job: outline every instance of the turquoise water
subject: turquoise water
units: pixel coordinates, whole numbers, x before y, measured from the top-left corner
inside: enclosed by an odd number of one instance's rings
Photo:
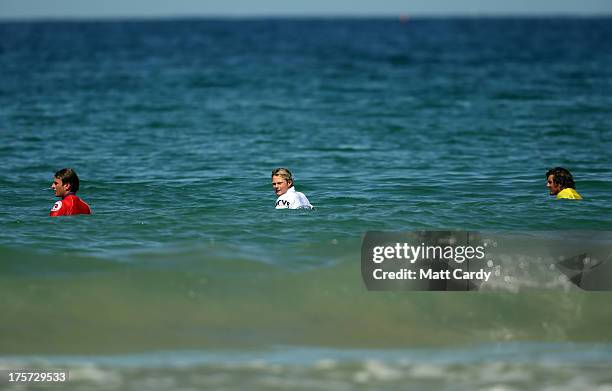
[[[242,389],[341,390],[388,390],[407,389],[430,390],[465,389],[518,389],[522,390],[539,389],[573,390],[578,389],[605,389],[612,379],[609,371],[611,351],[598,345],[510,344],[503,346],[484,346],[476,349],[406,350],[334,350],[318,348],[300,348],[281,346],[257,353],[217,351],[203,353],[190,351],[182,352],[152,353],[145,355],[56,358],[40,359],[37,363],[57,367],[71,367],[69,389],[91,390],[96,389],[156,390],[179,389],[217,389],[238,390]],[[0,363],[16,365],[24,362],[18,358],[11,358]]]
[[[352,20],[232,20],[0,23],[0,154],[4,175],[0,176],[0,365],[64,363],[80,370],[75,361],[124,380],[106,385],[110,389],[133,389],[154,376],[146,363],[163,353],[158,369],[176,384],[184,370],[172,364],[197,353],[189,374],[219,372],[229,390],[254,377],[254,389],[296,389],[296,379],[315,381],[331,356],[330,376],[341,383],[314,384],[312,388],[395,389],[422,376],[395,362],[417,355],[434,374],[431,383],[419,383],[423,389],[467,389],[514,385],[520,389],[556,387],[548,378],[566,379],[567,367],[585,374],[580,379],[587,389],[612,384],[602,368],[609,368],[611,336],[608,293],[521,293],[367,292],[360,275],[360,237],[369,230],[455,229],[505,231],[612,230],[612,133],[612,23],[604,19],[526,19]],[[55,200],[49,186],[55,170],[73,166],[82,180],[79,195],[91,205],[94,215],[50,220],[47,213]],[[306,193],[315,211],[275,211],[269,172],[280,165],[293,170],[297,190]],[[546,194],[544,173],[559,164],[573,171],[583,202],[558,202]],[[277,383],[267,384],[269,368],[248,365],[258,354],[265,363],[279,364]],[[513,373],[521,379],[487,378],[480,364],[500,362],[493,373]],[[519,353],[520,365],[487,353],[490,346]],[[238,367],[219,369],[211,358],[237,356]],[[551,351],[561,350],[559,369],[552,369],[544,358]],[[75,389],[104,388],[92,379],[73,384]],[[188,388],[217,388],[195,379],[182,384]],[[463,369],[475,377],[474,382],[455,383]],[[420,348],[446,361],[424,359]],[[592,352],[602,360],[585,359]]]

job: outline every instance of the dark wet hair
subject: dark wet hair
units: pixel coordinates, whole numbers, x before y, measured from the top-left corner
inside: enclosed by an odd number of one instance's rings
[[[556,167],[549,170],[546,174],[546,178],[551,175],[553,175],[553,183],[560,185],[561,189],[570,188],[575,189],[575,184],[572,176],[570,172],[566,169],[562,167]]]
[[[76,173],[73,169],[69,168],[63,168],[55,173],[55,177],[61,180],[63,184],[70,184],[70,192],[76,193],[79,189],[79,179]]]

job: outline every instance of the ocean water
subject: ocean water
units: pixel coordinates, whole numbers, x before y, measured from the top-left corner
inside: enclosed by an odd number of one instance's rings
[[[360,277],[361,238],[365,232],[437,229],[513,232],[612,231],[612,20],[608,18],[492,19],[448,19],[266,19],[132,21],[0,22],[0,283],[0,368],[69,367],[72,377],[65,389],[326,389],[429,389],[433,390],[612,389],[612,315],[609,293],[565,292],[367,292]],[[47,214],[55,199],[49,187],[55,170],[72,166],[82,179],[79,195],[91,205],[94,215],[52,219]],[[297,190],[306,193],[315,211],[274,210],[275,197],[270,184],[270,170],[281,165],[293,170]],[[582,202],[555,201],[546,191],[544,172],[557,165],[572,170]]]

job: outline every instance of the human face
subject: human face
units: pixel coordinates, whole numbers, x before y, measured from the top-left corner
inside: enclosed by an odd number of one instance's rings
[[[281,195],[285,194],[292,185],[292,181],[284,178],[280,176],[273,176],[272,179],[272,186],[277,196],[281,196]]]
[[[552,174],[547,177],[547,182],[546,186],[548,189],[550,193],[550,195],[555,195],[559,193],[562,190],[560,185],[556,184],[553,180],[554,176]]]
[[[54,177],[53,180],[51,187],[55,192],[56,197],[64,198],[69,192],[70,190],[70,184],[64,184],[62,180],[58,178]]]

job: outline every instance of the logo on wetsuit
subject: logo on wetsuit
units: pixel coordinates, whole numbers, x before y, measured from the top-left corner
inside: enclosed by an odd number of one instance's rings
[[[279,200],[276,202],[276,206],[282,205],[288,207],[290,206],[290,202],[286,200]]]
[[[53,206],[51,210],[53,212],[59,211],[60,210],[62,206],[62,202],[61,201],[57,201]]]

